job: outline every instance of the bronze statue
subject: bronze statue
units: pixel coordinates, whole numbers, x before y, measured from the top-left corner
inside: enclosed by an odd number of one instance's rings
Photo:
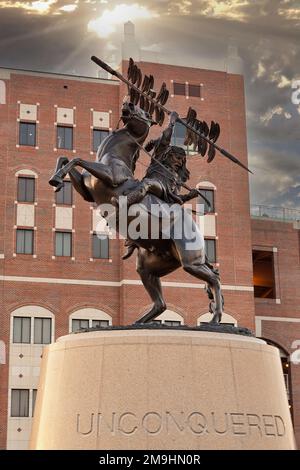
[[[160,278],[181,267],[187,272],[206,283],[213,323],[221,322],[223,304],[219,272],[209,264],[205,255],[204,239],[190,212],[183,208],[182,203],[199,195],[199,190],[187,187],[186,182],[190,176],[186,166],[186,156],[183,149],[170,145],[173,127],[176,121],[182,122],[188,129],[186,143],[193,144],[203,156],[208,152],[208,162],[212,161],[215,155],[215,149],[219,150],[223,155],[247,169],[243,164],[215,143],[220,133],[219,124],[212,122],[210,127],[204,122],[199,121],[194,110],[190,109],[185,120],[163,107],[169,96],[164,82],[157,96],[153,90],[154,80],[152,76],[145,76],[141,88],[142,76],[141,72],[131,59],[128,70],[128,80],[98,59],[93,57],[94,61],[128,84],[130,99],[123,103],[121,118],[125,127],[113,131],[102,143],[98,149],[95,162],[89,162],[77,157],[70,161],[65,157],[58,158],[55,172],[49,182],[58,192],[64,184],[64,178],[68,173],[75,189],[84,199],[99,205],[112,203],[119,213],[119,196],[127,196],[128,208],[134,204],[142,209],[144,221],[149,223],[149,230],[146,235],[141,235],[136,239],[127,241],[128,251],[124,258],[128,258],[137,247],[137,270],[146,289],[153,301],[151,310],[137,320],[137,324],[150,322],[167,308],[162,295]],[[154,206],[164,211],[171,206],[174,210],[172,218],[168,219],[167,238],[164,229],[159,228],[159,237],[152,237],[151,226]],[[141,150],[147,153],[152,150],[151,163],[142,181],[135,180],[134,171]],[[170,114],[170,123],[160,138],[143,146],[152,125],[163,124],[165,113]],[[181,187],[187,188],[190,192],[184,196],[179,193]],[[164,216],[159,214],[158,223],[164,222]],[[128,224],[133,220],[128,211]],[[74,167],[82,167],[82,174]],[[181,237],[175,236],[180,228]]]

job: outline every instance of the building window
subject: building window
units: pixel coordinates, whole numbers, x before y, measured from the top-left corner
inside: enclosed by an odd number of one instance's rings
[[[16,253],[19,254],[33,254],[33,249],[34,231],[29,229],[17,229],[16,234]]]
[[[72,233],[68,232],[56,232],[55,235],[55,256],[66,256],[70,257],[72,254]]]
[[[43,318],[35,317],[34,320],[34,343],[37,344],[47,344],[51,343],[51,318]]]
[[[109,257],[109,240],[108,236],[104,235],[99,235],[94,233],[93,236],[93,258],[102,259],[108,259]]]
[[[186,132],[186,130],[185,126],[178,122],[174,125],[171,142],[172,144],[183,148],[186,149],[186,147],[184,144]]]
[[[29,390],[27,389],[12,389],[11,392],[11,417],[29,417]]]
[[[205,251],[209,262],[212,263],[216,263],[216,243],[215,239],[205,239]]]
[[[90,328],[104,328],[110,325],[109,320],[103,320],[77,319],[72,319],[72,332],[81,331],[79,330]]]
[[[195,85],[189,84],[188,87],[188,96],[191,97],[200,97],[201,95],[201,87],[199,85]]]
[[[108,326],[109,326],[109,321],[107,320],[92,320],[92,327],[97,328],[95,327],[100,328],[104,328]]]
[[[36,125],[37,124],[33,123],[20,122],[19,133],[19,143],[20,145],[29,146],[36,146]]]
[[[86,329],[89,328],[89,320],[87,319],[73,319],[72,322],[72,332],[74,332],[78,331],[82,329]]]
[[[273,251],[253,250],[252,254],[253,262],[253,277],[254,293],[254,297],[260,298],[264,298],[275,299],[276,297],[275,281],[274,268],[274,260]]]
[[[98,148],[106,137],[109,135],[109,131],[107,130],[93,129],[93,151],[96,152],[97,152]]]
[[[210,205],[210,208],[208,205],[206,201],[200,197],[199,196],[198,202],[200,205],[204,205],[204,212],[205,214],[209,213],[213,213],[215,212],[214,195],[214,190],[208,189],[203,189],[199,188],[199,192],[209,201]]]
[[[18,202],[34,202],[35,198],[35,178],[23,177],[18,177],[18,185],[17,198]]]
[[[186,88],[185,83],[178,83],[174,82],[173,85],[174,95],[180,95],[185,96],[186,94]]]
[[[64,185],[60,191],[55,193],[55,198],[56,204],[72,205],[73,193],[72,188],[72,184],[70,181],[66,181],[65,180]]]
[[[179,321],[165,320],[164,323],[165,325],[172,326],[177,326],[181,325],[181,322]]]
[[[67,149],[72,150],[73,148],[73,127],[59,126],[57,126],[57,148],[62,149]]]
[[[290,383],[289,370],[290,366],[288,357],[282,357],[281,355],[281,360],[283,373],[286,390],[289,403],[290,403],[291,398],[290,387]]]
[[[30,342],[31,334],[31,318],[29,317],[14,317],[13,320],[13,343],[25,343],[29,344]]]
[[[34,416],[35,404],[36,403],[37,389],[33,389],[32,392],[32,417]]]
[[[196,154],[198,152],[193,150],[193,146],[188,146],[184,144],[186,135],[186,127],[177,121],[174,126],[171,141],[171,145],[173,145],[178,146],[182,148],[186,151],[187,155],[191,155]]]

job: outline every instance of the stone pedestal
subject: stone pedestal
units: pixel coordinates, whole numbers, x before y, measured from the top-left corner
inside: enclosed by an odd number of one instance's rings
[[[259,339],[238,335],[197,331],[169,329],[105,330],[70,335],[59,338],[57,342],[47,347],[44,353],[30,449],[248,449],[294,449],[294,437],[278,350]]]

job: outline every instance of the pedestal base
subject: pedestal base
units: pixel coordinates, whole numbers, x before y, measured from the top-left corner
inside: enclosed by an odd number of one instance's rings
[[[278,350],[255,338],[230,334],[183,330],[156,330],[131,329],[125,330],[107,330],[68,335],[60,338],[56,343],[47,347],[44,353],[30,449],[294,449],[294,437]]]

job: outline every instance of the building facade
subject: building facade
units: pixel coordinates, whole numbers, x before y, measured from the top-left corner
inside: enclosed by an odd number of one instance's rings
[[[254,291],[256,335],[279,347],[283,365],[283,369],[297,442],[300,446],[300,340],[300,295],[298,287],[300,286],[300,265],[299,261],[300,251],[300,211],[288,211],[286,216],[277,210],[274,214],[274,209],[262,208],[261,216],[257,216],[257,210],[251,221],[254,282]]]
[[[135,270],[135,256],[123,262],[124,241],[112,238],[110,231],[93,206],[82,199],[67,182],[62,192],[55,194],[48,181],[54,170],[57,157],[63,155],[71,158],[78,156],[91,161],[95,160],[95,152],[102,139],[118,125],[121,104],[126,93],[125,87],[116,80],[51,74],[0,68],[0,176],[1,180],[0,207],[1,222],[0,241],[1,310],[0,321],[0,448],[23,449],[28,446],[43,347],[60,336],[87,326],[123,325],[132,323],[151,306],[151,302]],[[299,283],[299,229],[290,222],[273,222],[269,218],[250,218],[248,173],[218,154],[211,165],[189,149],[186,163],[191,172],[190,186],[202,189],[212,202],[212,210],[200,221],[210,258],[220,270],[225,300],[224,322],[238,324],[257,331],[258,335],[280,347],[287,377],[296,433],[300,432],[299,374],[297,364],[290,365],[289,355],[297,346],[300,335],[299,294],[295,288]],[[142,72],[154,75],[157,89],[164,80],[171,92],[168,106],[184,116],[189,106],[195,107],[201,119],[218,121],[221,127],[220,144],[247,165],[246,125],[243,76],[239,74],[145,62],[139,62]],[[168,308],[160,317],[161,321],[174,325],[179,324],[195,325],[210,318],[207,298],[203,284],[180,269],[163,279],[163,288]],[[260,251],[266,254],[268,266],[254,265],[254,270],[263,271],[265,279],[253,283],[253,259],[260,259]],[[149,162],[147,155],[141,155],[137,165],[136,175],[141,179]],[[177,146],[182,144],[181,129],[177,127],[173,136]],[[149,138],[157,137],[162,129],[152,128]],[[128,66],[125,60],[122,65],[124,72]],[[96,232],[103,235],[101,239],[95,236]]]

